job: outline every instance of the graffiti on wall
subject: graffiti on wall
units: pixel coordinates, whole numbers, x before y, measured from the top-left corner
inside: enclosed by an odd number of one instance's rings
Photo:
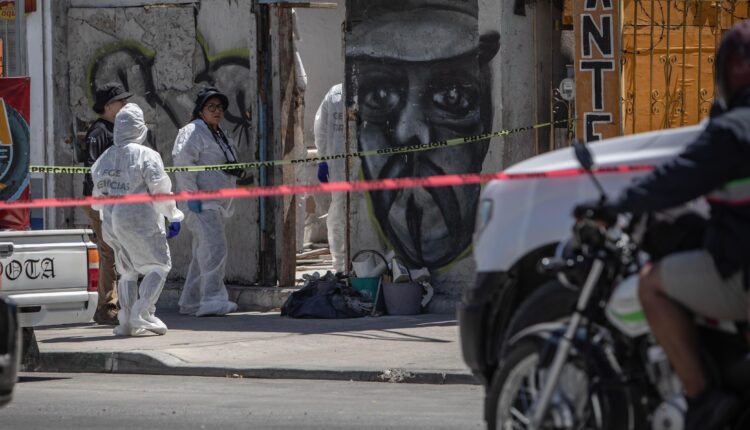
[[[57,58],[66,60],[67,72],[60,80],[67,81],[68,98],[60,97],[68,103],[71,116],[69,130],[81,139],[88,123],[97,118],[92,109],[94,89],[107,82],[119,81],[134,95],[131,100],[142,108],[150,131],[147,145],[159,151],[166,166],[172,164],[172,149],[178,130],[190,121],[196,95],[204,86],[215,85],[228,95],[230,103],[223,125],[238,145],[238,158],[243,161],[256,160],[258,147],[256,130],[257,74],[255,69],[256,21],[250,1],[202,0],[198,2],[164,2],[164,5],[131,7],[59,7],[65,11],[65,37]],[[229,246],[245,250],[229,257],[227,263],[227,278],[244,283],[256,282],[258,274],[257,248],[247,245],[257,243],[258,231],[255,227],[258,203],[255,199],[236,201],[238,215],[227,221]],[[185,277],[191,256],[190,235],[181,235],[174,239],[171,276]],[[73,222],[83,224],[86,218],[78,211]],[[79,176],[71,177],[74,193],[79,186]]]
[[[192,106],[175,96],[163,95],[159,92],[155,83],[154,63],[157,53],[139,42],[132,40],[124,40],[103,47],[97,51],[90,61],[87,76],[87,95],[91,103],[97,86],[107,82],[119,81],[130,91],[142,95],[151,107],[163,111],[177,130],[185,124]],[[226,113],[225,118],[239,145],[251,146],[252,142],[252,122],[250,101],[245,92],[246,82],[236,79],[237,76],[248,75],[250,68],[250,53],[245,49],[229,50],[212,56],[204,39],[198,34],[197,43],[200,48],[194,79],[194,83],[197,88],[210,85],[218,87],[230,97],[230,108]],[[136,73],[128,73],[135,69]]]
[[[255,93],[247,89],[255,87],[252,67],[254,31],[251,10],[230,4],[223,0],[206,0],[197,5],[177,5],[161,8],[120,7],[106,8],[69,8],[67,12],[68,49],[67,53],[70,82],[70,107],[76,118],[75,131],[82,131],[96,116],[92,109],[94,90],[106,82],[119,81],[134,95],[132,100],[143,108],[150,131],[148,144],[161,153],[166,163],[170,161],[172,145],[178,129],[190,121],[195,96],[202,87],[216,85],[231,98],[225,125],[238,145],[241,153],[253,153],[255,149],[254,124],[251,111],[256,99]],[[236,31],[226,33],[226,25],[236,26]],[[238,22],[250,22],[246,27],[237,27]]]
[[[347,0],[347,8],[349,12],[346,39],[346,56],[347,106],[358,110],[358,144],[361,151],[420,144],[483,133],[491,130],[493,117],[490,62],[499,50],[499,35],[495,32],[479,35],[477,0]],[[373,192],[369,194],[373,221],[389,245],[411,266],[435,269],[447,266],[465,255],[470,246],[480,186],[448,187]],[[365,179],[376,179],[472,173],[480,173],[488,150],[489,140],[468,147],[439,149],[431,151],[361,159]]]

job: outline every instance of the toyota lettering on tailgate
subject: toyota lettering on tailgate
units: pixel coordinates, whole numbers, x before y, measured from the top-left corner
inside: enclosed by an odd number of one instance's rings
[[[7,279],[12,281],[19,279],[22,275],[31,280],[42,279],[51,279],[55,277],[54,268],[54,260],[50,258],[42,259],[27,259],[22,262],[17,260],[12,260],[4,264],[0,262],[0,271],[4,274]]]

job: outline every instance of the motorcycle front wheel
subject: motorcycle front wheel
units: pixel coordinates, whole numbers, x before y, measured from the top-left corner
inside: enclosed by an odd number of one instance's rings
[[[571,359],[563,369],[558,386],[551,401],[542,429],[547,430],[568,430],[577,429],[595,430],[628,429],[633,415],[627,397],[621,393],[593,388],[596,384],[592,383],[596,377],[578,359]],[[489,397],[495,402],[494,416],[488,416],[488,430],[520,430],[531,429],[531,419],[533,408],[540,395],[546,375],[546,369],[540,367],[540,352],[544,342],[535,339],[522,339],[510,348],[490,387]]]

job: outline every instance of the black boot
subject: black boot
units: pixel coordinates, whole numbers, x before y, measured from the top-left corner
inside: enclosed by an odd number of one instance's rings
[[[721,430],[726,423],[735,415],[739,406],[739,401],[733,396],[720,390],[713,388],[708,388],[695,398],[688,398],[688,410],[686,416],[686,423],[685,430]]]

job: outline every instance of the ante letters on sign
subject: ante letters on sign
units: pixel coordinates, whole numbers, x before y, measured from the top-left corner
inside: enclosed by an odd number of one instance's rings
[[[583,7],[578,16],[577,40],[579,41],[577,78],[579,99],[577,105],[577,111],[582,120],[582,129],[579,129],[579,135],[583,134],[586,142],[594,141],[613,136],[618,134],[616,124],[613,132],[612,125],[619,117],[619,94],[617,87],[619,80],[615,25],[617,21],[612,0],[584,0]],[[610,125],[606,132],[602,131],[605,125]]]

